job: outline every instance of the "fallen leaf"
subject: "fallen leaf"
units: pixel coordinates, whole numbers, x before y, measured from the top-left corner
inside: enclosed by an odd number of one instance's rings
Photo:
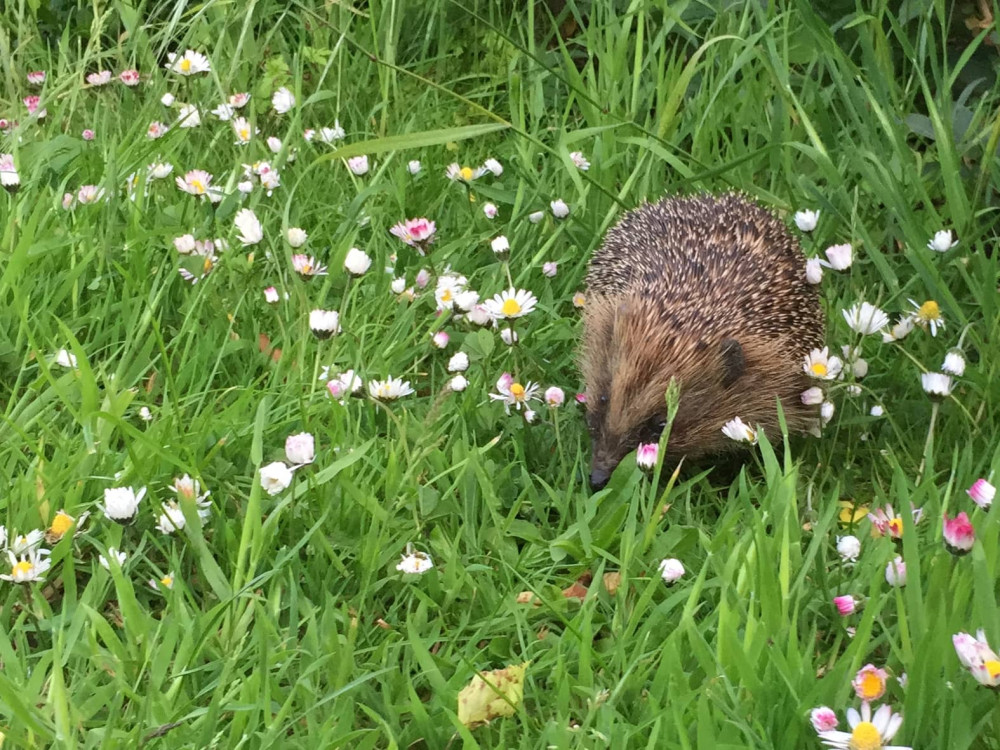
[[[565,598],[574,598],[581,601],[585,598],[589,586],[593,579],[591,572],[586,570],[576,581],[562,592]]]
[[[619,588],[621,581],[621,576],[620,572],[611,572],[603,574],[603,583],[606,590],[610,595],[614,596]]]
[[[525,663],[475,675],[468,685],[458,693],[458,719],[467,727],[477,726],[497,718],[514,715],[523,698],[525,673],[530,661]]]

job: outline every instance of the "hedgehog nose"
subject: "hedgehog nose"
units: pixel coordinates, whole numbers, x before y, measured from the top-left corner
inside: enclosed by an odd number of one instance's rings
[[[608,482],[610,478],[610,472],[604,468],[594,467],[590,474],[590,487],[595,491],[602,489]]]

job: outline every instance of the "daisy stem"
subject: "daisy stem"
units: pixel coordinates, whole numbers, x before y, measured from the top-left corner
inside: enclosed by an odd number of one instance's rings
[[[503,261],[502,265],[509,284],[509,288],[513,289],[514,285],[510,271],[509,265],[509,261]]]
[[[937,416],[940,405],[938,401],[934,401],[932,405],[932,412],[924,447],[922,459],[917,473],[916,484],[919,485],[926,465],[930,456],[933,445],[933,436]]]
[[[559,454],[560,460],[563,465],[567,465],[567,462],[561,437],[559,414],[559,407],[554,408],[549,408],[553,415],[553,422],[557,445],[557,449]]]

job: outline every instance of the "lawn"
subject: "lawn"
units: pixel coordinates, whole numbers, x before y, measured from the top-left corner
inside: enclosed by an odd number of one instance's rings
[[[1000,188],[1000,43],[989,2],[809,3],[439,0],[83,3],[11,1],[0,12],[0,300],[0,630],[0,727],[6,748],[809,748],[832,747],[1000,748],[1000,586],[1000,503],[990,503],[1000,461],[1000,315],[996,250]],[[631,453],[600,492],[589,489],[590,452],[578,359],[587,262],[610,226],[645,199],[701,191],[741,191],[778,213],[801,244],[826,311],[827,375],[812,394],[825,422],[815,436],[761,434],[742,465],[640,468]]]

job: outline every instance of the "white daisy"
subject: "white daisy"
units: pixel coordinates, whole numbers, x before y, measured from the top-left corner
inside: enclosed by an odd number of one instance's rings
[[[49,550],[35,550],[19,558],[8,550],[8,556],[12,571],[8,574],[0,574],[0,579],[17,583],[27,583],[41,580],[51,565],[48,555]]]
[[[374,380],[369,381],[368,387],[370,396],[377,400],[385,402],[396,400],[404,396],[413,394],[414,390],[408,381],[404,381],[400,378],[394,378],[390,375],[384,381]]]
[[[897,734],[904,718],[898,714],[893,714],[888,704],[882,705],[872,717],[871,707],[868,702],[862,702],[860,715],[853,707],[847,710],[848,723],[852,731],[848,733],[834,730],[821,732],[817,735],[825,746],[839,750],[913,750],[909,747],[885,745]]]
[[[185,76],[210,71],[211,67],[209,59],[201,53],[188,49],[183,55],[179,57],[174,53],[168,53],[167,57],[168,61],[165,67],[171,71]]]
[[[889,321],[888,315],[882,310],[867,302],[863,302],[859,305],[855,304],[851,308],[841,311],[849,327],[856,332],[865,335],[876,333],[888,325]]]
[[[529,381],[524,384],[515,381],[509,373],[504,373],[498,381],[496,385],[498,393],[489,393],[490,400],[503,401],[505,410],[509,415],[509,410],[512,405],[519,411],[523,405],[528,406],[530,401],[537,399],[537,394],[540,388],[538,384]]]
[[[814,349],[805,357],[804,368],[805,373],[811,377],[826,380],[831,380],[835,379],[840,375],[843,365],[841,359],[835,356],[830,356],[828,346],[821,349]]]
[[[741,417],[736,417],[723,425],[722,432],[729,438],[737,442],[745,442],[755,446],[758,440],[757,432],[751,427],[742,421]]]
[[[530,313],[538,301],[530,291],[524,290],[516,290],[512,287],[507,291],[497,295],[491,300],[484,301],[487,309],[494,320],[501,319],[512,319],[521,317]]]
[[[913,323],[919,326],[925,330],[929,328],[932,336],[936,336],[937,331],[939,328],[943,330],[945,326],[945,322],[937,302],[933,300],[925,301],[922,305],[909,298],[909,302],[914,306],[915,310],[910,316]]]

